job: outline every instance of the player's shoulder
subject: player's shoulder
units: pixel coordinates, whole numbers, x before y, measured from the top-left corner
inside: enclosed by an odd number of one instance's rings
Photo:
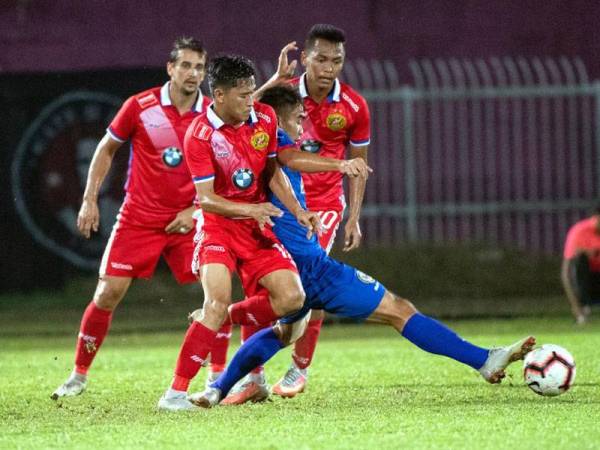
[[[186,132],[186,140],[191,138],[192,139],[200,141],[210,141],[214,130],[208,121],[206,113],[203,113],[193,119],[188,128]]]
[[[277,131],[277,135],[278,147],[283,148],[292,147],[290,146],[295,146],[295,144],[291,137],[282,129],[278,127]]]
[[[593,217],[589,217],[574,223],[576,224],[572,225],[568,232],[570,234],[580,234],[595,230],[596,226],[596,219]]]
[[[357,91],[348,84],[340,81],[340,100],[348,104],[355,112],[359,112],[363,108],[367,108],[367,103],[365,98]]]
[[[260,102],[255,102],[253,108],[254,106],[254,112],[259,122],[261,121],[265,123],[270,126],[276,126],[277,122],[277,119],[275,111],[271,106]]]
[[[156,105],[160,104],[160,87],[154,87],[138,93],[131,96],[127,101],[133,106],[140,110],[143,110]]]

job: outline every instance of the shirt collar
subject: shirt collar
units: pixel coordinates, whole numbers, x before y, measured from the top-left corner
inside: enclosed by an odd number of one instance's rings
[[[161,88],[160,93],[160,101],[163,106],[171,106],[172,104],[169,93],[170,82],[166,82]],[[197,100],[193,108],[193,111],[198,112],[202,112],[203,108],[203,95],[200,89],[198,89],[198,93]]]
[[[335,102],[339,102],[340,100],[341,84],[337,77],[334,81],[334,85],[327,97],[330,102],[334,101]],[[308,97],[308,92],[306,84],[306,73],[303,73],[300,79],[299,86],[299,92],[302,98]]]
[[[225,125],[224,121],[217,115],[213,108],[213,103],[207,109],[207,118],[210,123],[213,127],[213,128],[218,129]],[[258,122],[258,118],[254,108],[251,108],[250,114],[247,124],[254,124]]]

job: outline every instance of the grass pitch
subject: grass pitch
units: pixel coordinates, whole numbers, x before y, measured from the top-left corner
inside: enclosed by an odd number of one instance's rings
[[[600,448],[600,331],[598,322],[577,330],[569,318],[463,321],[450,323],[458,332],[478,344],[488,346],[508,343],[530,332],[536,335],[539,343],[556,343],[572,351],[577,363],[577,380],[571,391],[557,398],[539,398],[522,383],[520,362],[511,367],[509,377],[499,387],[486,384],[474,370],[438,356],[429,355],[412,346],[391,329],[375,326],[332,325],[324,327],[306,393],[289,400],[275,398],[269,402],[238,407],[223,407],[180,414],[158,413],[154,405],[168,384],[186,325],[177,331],[137,332],[119,321],[119,315],[91,371],[88,391],[79,397],[53,402],[48,396],[71,371],[76,323],[55,324],[28,338],[27,324],[21,324],[22,334],[4,334],[0,351],[0,448],[231,448],[474,448],[539,448],[543,449]],[[289,350],[284,350],[267,365],[267,376],[272,383],[284,372],[289,362]],[[204,368],[191,389],[202,389],[205,375]]]

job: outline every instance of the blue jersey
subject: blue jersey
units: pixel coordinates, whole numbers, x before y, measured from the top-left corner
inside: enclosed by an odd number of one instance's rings
[[[280,320],[284,323],[292,323],[302,318],[312,309],[322,309],[341,316],[358,319],[365,319],[376,309],[385,293],[385,288],[376,280],[356,269],[331,258],[320,245],[316,236],[306,237],[307,230],[296,219],[274,194],[270,193],[269,200],[283,211],[283,217],[273,218],[275,225],[273,229],[278,238],[293,258],[297,266],[306,295],[306,300],[302,310]],[[306,209],[305,197],[301,174],[285,166],[283,170],[288,179],[301,206]],[[282,130],[278,130],[278,144],[280,149],[296,146],[290,137]]]
[[[296,219],[274,194],[269,193],[269,201],[284,212],[283,216],[278,218],[273,219],[275,225],[273,229],[275,233],[297,264],[301,264],[303,260],[307,259],[311,260],[326,253],[319,244],[317,236],[313,235],[310,239],[306,238],[307,230],[303,225],[299,224]],[[301,173],[284,166],[282,170],[289,180],[298,201],[303,208],[306,209],[306,203],[304,190]],[[283,148],[294,147],[295,143],[283,130],[279,129],[277,133],[279,149]]]

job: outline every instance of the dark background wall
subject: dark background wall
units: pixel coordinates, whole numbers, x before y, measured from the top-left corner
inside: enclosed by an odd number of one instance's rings
[[[189,34],[201,37],[211,51],[235,51],[260,59],[273,59],[282,45],[290,40],[302,40],[308,28],[315,22],[332,22],[348,31],[348,50],[351,58],[392,59],[402,68],[410,58],[435,57],[482,57],[511,55],[540,56],[580,55],[595,76],[599,74],[600,32],[596,22],[600,14],[600,2],[589,0],[506,0],[484,1],[427,0],[279,1],[255,1],[225,0],[220,1],[106,0],[3,0],[0,4],[0,72],[29,72],[162,66],[171,42],[176,35]]]

